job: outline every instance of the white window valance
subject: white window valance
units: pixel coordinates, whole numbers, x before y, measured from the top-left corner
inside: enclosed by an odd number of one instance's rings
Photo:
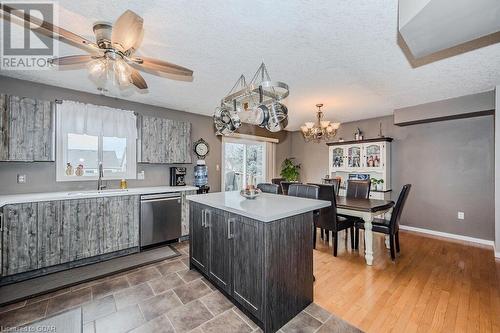
[[[61,130],[67,133],[71,133],[93,135],[98,135],[110,137],[124,137],[132,139],[137,139],[136,116],[133,111],[122,110],[103,106],[99,106],[71,101],[63,101],[57,108],[57,117],[60,119],[62,126]]]

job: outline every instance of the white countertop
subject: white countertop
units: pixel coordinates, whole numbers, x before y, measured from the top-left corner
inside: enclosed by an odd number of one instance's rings
[[[308,199],[290,196],[262,193],[255,199],[246,199],[239,194],[239,191],[232,191],[228,192],[219,192],[187,196],[188,200],[226,211],[257,220],[265,222],[269,222],[330,206],[331,202],[327,201]]]
[[[83,198],[106,197],[112,196],[133,195],[163,193],[189,191],[194,191],[199,188],[192,186],[154,186],[152,187],[145,187],[129,188],[125,190],[117,189],[111,189],[99,191],[95,190],[79,191],[49,192],[33,193],[9,195],[0,195],[0,207],[8,204],[21,203],[46,201],[80,199]]]

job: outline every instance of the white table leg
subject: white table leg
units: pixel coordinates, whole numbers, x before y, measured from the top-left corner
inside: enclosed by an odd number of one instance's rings
[[[390,244],[389,237],[388,235],[385,235],[385,245],[388,250],[390,248]]]
[[[365,258],[367,265],[372,265],[373,263],[373,237],[372,226],[373,216],[370,214],[366,214],[365,219],[364,217],[365,224],[364,222],[365,231],[364,236],[365,234]]]

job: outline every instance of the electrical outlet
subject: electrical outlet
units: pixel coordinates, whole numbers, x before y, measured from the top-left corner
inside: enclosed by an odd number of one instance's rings
[[[140,180],[144,180],[145,178],[145,173],[143,169],[142,171],[137,174],[137,179]]]
[[[460,212],[460,210],[457,215],[457,218],[460,220],[464,220],[464,212]]]
[[[216,171],[220,171],[220,167],[218,163],[216,166]]]
[[[20,184],[25,184],[27,179],[26,175],[24,174],[17,174],[17,183]]]

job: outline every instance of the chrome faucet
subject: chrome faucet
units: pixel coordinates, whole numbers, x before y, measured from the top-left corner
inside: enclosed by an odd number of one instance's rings
[[[99,162],[99,174],[97,186],[97,190],[100,191],[106,188],[106,185],[103,185],[103,181],[102,179],[104,176],[103,171],[103,167],[102,162]]]

